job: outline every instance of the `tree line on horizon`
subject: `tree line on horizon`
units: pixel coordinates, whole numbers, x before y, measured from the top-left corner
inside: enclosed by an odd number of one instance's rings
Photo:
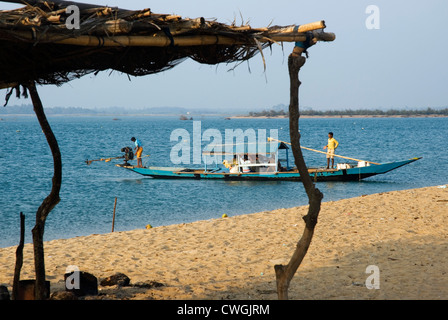
[[[300,111],[300,114],[304,116],[405,116],[428,115],[439,115],[448,116],[448,108],[436,109],[428,107],[429,108],[417,110],[419,109],[412,110],[398,109],[381,110],[379,109],[360,109],[330,110],[322,111],[310,109]],[[289,112],[284,110],[276,110],[273,109],[269,110],[265,110],[258,112],[253,111],[249,112],[249,117],[268,117],[285,116],[289,116]]]

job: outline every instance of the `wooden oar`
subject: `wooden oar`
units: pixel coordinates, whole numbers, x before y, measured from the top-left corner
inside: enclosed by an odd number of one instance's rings
[[[334,154],[333,156],[337,157],[351,160],[361,162],[365,162],[377,165],[380,165],[380,163],[378,163],[370,161],[362,160],[348,157]],[[301,148],[312,151],[324,154],[328,154],[327,153],[322,151],[309,148],[302,146],[301,147]],[[285,143],[291,145],[291,143],[279,140],[269,137],[268,140],[269,141],[275,140],[276,141]]]

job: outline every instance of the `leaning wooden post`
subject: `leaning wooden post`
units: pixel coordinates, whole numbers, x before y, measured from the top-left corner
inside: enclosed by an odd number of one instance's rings
[[[115,197],[114,205],[113,214],[112,224],[112,228],[111,232],[114,232],[115,216],[117,201],[117,197]]]
[[[46,292],[45,277],[44,248],[43,241],[44,231],[46,219],[51,210],[59,203],[60,199],[59,195],[62,179],[62,164],[60,150],[55,136],[47,120],[42,103],[38,94],[34,81],[31,81],[25,85],[31,97],[35,113],[52,153],[54,165],[54,172],[52,180],[52,188],[49,195],[43,201],[36,213],[36,224],[32,230],[34,251],[35,274],[36,278],[35,291],[35,300],[41,300],[46,299],[48,292]]]
[[[275,265],[278,299],[283,300],[288,300],[288,291],[290,282],[306,254],[311,242],[320,209],[323,194],[315,187],[310,176],[302,154],[300,143],[299,122],[300,113],[299,112],[299,101],[298,97],[300,82],[298,77],[300,69],[305,63],[306,59],[301,54],[305,49],[297,46],[293,50],[288,59],[288,64],[290,79],[290,103],[289,108],[290,136],[293,155],[303,184],[309,200],[309,206],[307,215],[303,217],[305,224],[305,228],[303,233],[287,266],[281,265]]]
[[[19,244],[16,250],[16,260],[14,274],[13,285],[12,296],[12,300],[16,300],[19,295],[19,287],[20,275],[23,264],[23,253],[25,233],[25,218],[24,214],[20,211],[20,239]]]

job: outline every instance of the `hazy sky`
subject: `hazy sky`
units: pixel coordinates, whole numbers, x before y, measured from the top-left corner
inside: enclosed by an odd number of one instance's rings
[[[397,0],[341,0],[301,1],[229,0],[225,1],[195,0],[162,0],[93,0],[88,2],[130,9],[150,8],[155,13],[171,13],[192,18],[200,17],[215,18],[222,23],[241,22],[240,14],[254,27],[263,27],[270,24],[279,25],[301,24],[322,20],[326,21],[327,31],[336,33],[336,41],[329,43],[319,43],[308,50],[310,56],[301,72],[300,105],[317,109],[374,108],[405,108],[448,107],[448,46],[445,22],[448,17],[448,0],[413,1]],[[70,106],[92,108],[115,106],[138,108],[168,106],[180,106],[190,108],[238,108],[251,109],[268,108],[276,104],[289,102],[289,78],[287,68],[287,58],[293,47],[293,43],[284,43],[284,51],[278,44],[264,51],[267,67],[265,74],[260,54],[250,60],[250,72],[245,62],[229,73],[231,66],[223,64],[216,66],[203,65],[188,59],[170,71],[129,80],[125,74],[104,72],[97,76],[89,75],[59,87],[47,86],[38,88],[45,107]],[[365,10],[370,5],[375,5],[379,10],[379,29],[368,29],[365,24],[370,15]],[[11,98],[10,105],[29,103],[29,100]],[[0,2],[0,9],[10,9],[12,5]],[[7,91],[2,90],[3,97]]]

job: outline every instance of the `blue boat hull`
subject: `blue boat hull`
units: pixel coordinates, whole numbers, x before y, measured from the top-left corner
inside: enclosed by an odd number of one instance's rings
[[[174,179],[222,179],[236,181],[269,181],[273,180],[282,181],[301,181],[300,174],[296,171],[290,171],[270,173],[259,173],[255,172],[247,173],[231,173],[220,170],[212,170],[181,168],[167,167],[149,167],[139,168],[132,166],[123,166],[127,169],[144,176],[148,176],[153,178]],[[309,169],[309,173],[312,179],[317,182],[324,181],[358,181],[379,174],[384,174],[420,159],[421,158],[413,158],[408,160],[387,163],[362,167],[355,167],[347,169]]]

